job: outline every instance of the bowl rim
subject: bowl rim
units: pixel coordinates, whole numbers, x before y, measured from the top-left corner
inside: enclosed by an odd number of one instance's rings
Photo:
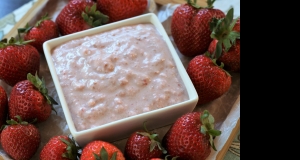
[[[198,95],[193,85],[191,80],[188,75],[184,66],[180,59],[178,54],[173,45],[163,26],[156,15],[153,13],[145,13],[145,14],[123,20],[108,24],[86,30],[63,36],[46,41],[43,45],[44,54],[57,92],[68,126],[71,133],[76,140],[76,136],[84,134],[88,132],[92,132],[108,126],[112,126],[122,121],[130,120],[139,117],[143,116],[146,114],[158,112],[165,110],[171,107],[181,106],[183,105],[192,103],[195,107],[198,100]],[[92,128],[84,130],[78,131],[76,129],[70,112],[64,96],[62,88],[60,85],[58,78],[52,59],[51,54],[52,49],[63,43],[67,42],[71,40],[105,32],[124,26],[132,25],[142,23],[149,23],[153,24],[166,43],[171,53],[180,77],[182,80],[187,91],[189,99],[185,101],[168,106],[155,110],[125,118]]]

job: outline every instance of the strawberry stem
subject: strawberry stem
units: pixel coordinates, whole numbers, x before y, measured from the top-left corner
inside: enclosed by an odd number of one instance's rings
[[[100,157],[98,154],[94,153],[93,154],[95,159],[98,160],[109,160],[108,157],[108,153],[104,147],[102,147],[100,151]],[[116,160],[117,156],[117,152],[118,151],[114,152],[110,160]]]
[[[210,137],[210,143],[213,149],[216,151],[216,149],[214,143],[214,138],[217,136],[221,135],[221,131],[217,130],[214,129],[214,117],[210,114],[208,110],[204,110],[201,115],[200,117],[201,123],[202,121],[201,129],[201,133],[205,134],[206,135],[208,133]]]
[[[58,104],[52,97],[48,95],[48,89],[46,87],[45,83],[44,78],[40,79],[37,74],[37,72],[36,72],[34,77],[31,73],[29,73],[27,74],[27,78],[39,91],[46,99],[48,104],[50,104],[53,111],[57,114],[56,110],[54,109],[53,104],[58,105]]]
[[[25,45],[29,43],[35,41],[33,40],[24,41],[20,38],[18,39],[20,40],[17,40],[13,37],[11,37],[8,42],[6,38],[0,41],[0,48],[4,48],[8,46],[15,45]],[[18,36],[20,37],[20,35]]]
[[[66,152],[62,154],[62,157],[72,160],[77,160],[79,154],[78,151],[81,148],[77,146],[73,138],[72,139],[69,137],[68,136],[68,140],[67,140],[63,138],[60,139],[61,141],[67,145]]]
[[[88,5],[85,9],[85,12],[82,12],[82,16],[85,21],[88,25],[92,27],[96,27],[107,23],[109,21],[109,17],[106,15],[105,15],[96,9],[96,4],[92,4],[94,5],[90,7]]]
[[[40,20],[36,22],[35,27],[39,27],[39,26],[42,22],[46,20],[50,20],[50,17],[48,17],[48,13],[46,13],[46,14],[42,16]]]
[[[219,66],[218,64],[217,61],[217,58],[214,58],[214,55],[210,54],[208,51],[204,53],[204,55],[210,58],[214,64],[223,70],[227,75],[231,77],[230,73],[224,69],[224,64],[222,61]],[[216,50],[221,48],[220,47],[220,46],[217,46]]]
[[[186,3],[192,6],[197,9],[198,9],[202,8],[197,4],[197,0],[192,0],[194,1],[190,0],[185,0],[188,2]]]
[[[145,132],[138,132],[136,133],[149,138],[151,142],[150,145],[150,152],[151,152],[155,149],[156,145],[159,149],[160,150],[165,154],[167,153],[167,152],[161,144],[157,134],[152,133],[149,131],[148,130],[146,126],[146,120],[145,122],[144,120],[143,125]]]
[[[210,37],[218,40],[216,48],[214,55],[217,60],[220,56],[221,56],[223,47],[224,45],[224,51],[227,52],[231,47],[231,46],[235,44],[236,39],[240,39],[240,33],[232,30],[238,18],[234,19],[233,17],[234,11],[232,7],[227,13],[225,17],[220,19],[214,18],[212,20],[210,24],[210,30],[212,31]]]
[[[21,117],[18,115],[17,115],[14,117],[18,120],[17,121],[13,119],[9,120],[6,120],[7,125],[2,125],[0,129],[0,131],[4,129],[9,125],[19,125],[17,124],[26,125],[30,124],[26,121],[23,121]]]

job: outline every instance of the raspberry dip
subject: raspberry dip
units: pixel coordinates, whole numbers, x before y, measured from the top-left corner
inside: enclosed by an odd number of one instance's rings
[[[140,24],[136,25],[123,27],[102,33],[70,41],[55,48],[52,52],[52,59],[68,106],[77,131],[85,130],[128,117],[147,112],[188,100],[188,94],[180,77],[174,61],[167,45],[153,24]]]

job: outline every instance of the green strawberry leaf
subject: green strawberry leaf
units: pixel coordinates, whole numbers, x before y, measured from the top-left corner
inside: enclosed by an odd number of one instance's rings
[[[184,0],[188,2],[186,3],[192,6],[197,9],[206,8],[214,8],[214,6],[213,5],[216,0],[207,0],[206,3],[207,1],[207,6],[206,7],[202,7],[197,4],[197,0],[192,0],[194,1],[190,0]]]
[[[152,133],[147,129],[146,124],[146,120],[145,122],[144,120],[143,125],[145,132],[136,132],[136,133],[149,138],[151,142],[150,145],[150,152],[151,152],[155,149],[156,145],[159,149],[160,150],[165,154],[167,153],[167,152],[160,142],[159,137],[158,139],[159,135],[158,134]]]
[[[109,17],[106,15],[105,15],[99,11],[97,10],[96,5],[97,4],[92,4],[94,5],[90,7],[88,6],[86,7],[84,12],[82,12],[81,16],[82,16],[85,22],[91,27],[95,27],[105,24],[109,21]]]
[[[221,131],[213,129],[206,131],[213,136],[220,136],[221,135]]]
[[[209,0],[205,1],[207,2],[207,7],[205,8],[214,8],[214,6],[213,5],[216,0]]]
[[[211,20],[210,25],[210,30],[212,31],[210,37],[214,39],[217,39],[218,41],[216,50],[214,54],[217,59],[221,56],[222,52],[222,49],[217,48],[220,47],[224,47],[224,51],[227,52],[231,47],[231,46],[235,44],[236,39],[240,39],[240,33],[232,30],[235,24],[238,19],[239,18],[234,19],[234,10],[232,7],[227,13],[225,17],[220,19],[214,18]]]
[[[192,0],[194,1],[190,0],[185,0],[188,2],[186,3],[192,6],[197,9],[198,9],[202,8],[197,4],[197,0]]]
[[[103,147],[102,147],[100,152],[101,154],[101,159],[104,160],[108,160],[108,154],[105,148]]]
[[[48,17],[48,13],[46,13],[46,14],[42,16],[40,20],[36,22],[35,27],[39,27],[42,22],[46,20],[50,20],[50,17]]]
[[[202,123],[201,128],[200,126],[200,131],[201,133],[206,135],[207,133],[210,137],[210,143],[212,148],[216,151],[216,149],[214,143],[214,138],[217,136],[221,135],[221,131],[217,130],[214,129],[214,121],[215,123],[214,117],[210,114],[208,110],[204,110],[201,115],[200,118],[200,119]]]
[[[217,59],[221,56],[222,52],[222,40],[221,40],[217,42],[215,54],[215,58]]]
[[[52,97],[48,95],[48,89],[46,87],[45,83],[44,78],[40,79],[37,74],[37,72],[36,72],[34,77],[31,73],[29,73],[27,74],[27,78],[39,91],[44,97],[47,101],[47,103],[51,105],[52,110],[57,114],[56,110],[54,109],[53,104],[55,105],[59,105],[58,104]]]
[[[95,153],[93,153],[95,160],[101,160],[100,156]]]
[[[109,158],[108,153],[104,147],[102,147],[100,151],[100,157],[98,154],[94,153],[93,154],[95,159],[98,160],[109,160],[108,158],[108,156]],[[117,156],[117,152],[118,151],[114,152],[110,160],[115,160],[116,160]]]
[[[110,160],[116,160],[117,158],[117,152],[114,152]]]
[[[68,140],[67,140],[63,138],[60,139],[61,141],[67,145],[66,152],[62,154],[62,157],[67,158],[71,160],[77,160],[78,152],[78,150],[81,148],[77,146],[73,138],[72,139],[68,137]]]
[[[214,144],[214,140],[212,136],[210,136],[210,140],[209,140],[212,148],[216,151],[217,150]]]

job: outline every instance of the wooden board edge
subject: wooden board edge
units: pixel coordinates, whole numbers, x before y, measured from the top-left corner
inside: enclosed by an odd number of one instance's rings
[[[11,37],[15,37],[18,33],[18,28],[21,28],[25,26],[36,14],[48,0],[38,0],[38,1],[34,3],[34,4],[25,14],[14,26],[4,37],[3,39],[5,38],[9,39]]]
[[[236,135],[240,129],[240,118],[239,118],[236,125],[233,129],[229,137],[228,138],[228,139],[221,150],[218,153],[216,157],[216,160],[223,160],[225,156],[228,151],[228,150]]]

